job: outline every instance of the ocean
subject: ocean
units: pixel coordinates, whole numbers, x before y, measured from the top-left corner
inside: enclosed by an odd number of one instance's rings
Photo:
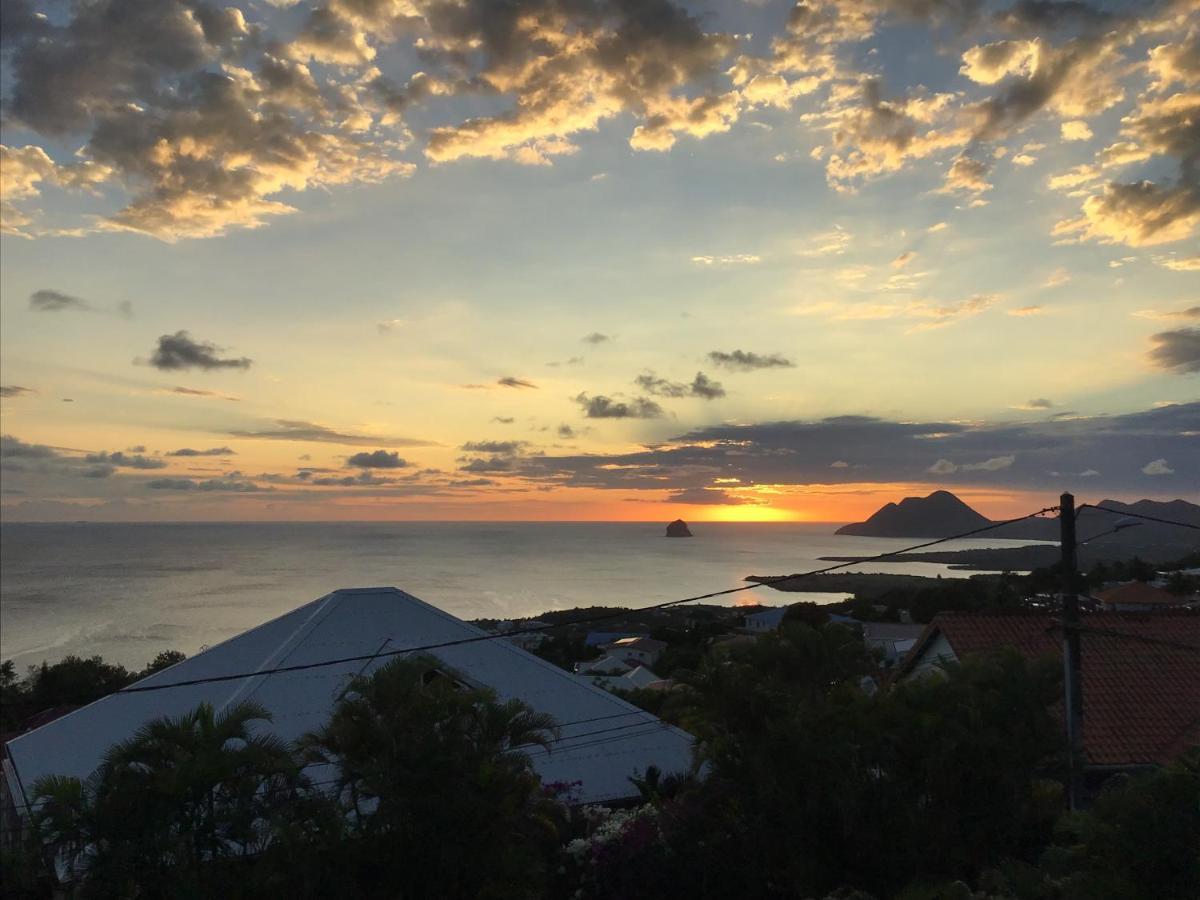
[[[596,605],[639,606],[740,585],[748,574],[784,574],[819,567],[819,556],[873,555],[906,546],[916,541],[834,535],[835,525],[780,523],[695,523],[692,539],[667,539],[659,523],[401,523],[3,524],[0,528],[0,658],[14,660],[17,669],[70,654],[95,655],[140,669],[160,650],[175,649],[192,654],[338,588],[394,585],[460,618],[519,618],[550,610]],[[848,570],[960,577],[965,574],[934,563],[878,563],[852,566]],[[765,588],[722,599],[776,605],[797,600],[836,601],[842,594],[781,594]],[[948,549],[1018,545],[1025,542],[970,540],[944,545]]]

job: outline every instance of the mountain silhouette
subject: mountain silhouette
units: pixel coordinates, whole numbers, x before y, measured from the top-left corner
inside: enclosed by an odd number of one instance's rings
[[[1194,531],[1171,525],[1130,518],[1123,521],[1121,516],[1133,513],[1164,520],[1200,526],[1200,506],[1180,499],[1169,501],[1141,500],[1131,503],[1107,499],[1095,505],[1103,509],[1081,508],[1077,516],[1077,538],[1083,543],[1097,538],[1109,547],[1123,546],[1131,550],[1154,546],[1182,553],[1198,547]],[[838,529],[837,534],[878,537],[941,538],[984,527],[992,522],[948,491],[939,490],[925,497],[906,498],[899,503],[888,503],[864,522],[850,524]],[[1044,518],[1027,520],[1002,526],[986,534],[986,538],[1049,541],[1059,540],[1059,523],[1053,514]],[[1123,525],[1121,530],[1109,534],[1119,522]],[[1136,523],[1136,527],[1123,527]]]
[[[939,538],[988,526],[990,521],[950,492],[940,489],[924,497],[908,497],[898,503],[888,503],[864,522],[850,524],[838,529],[837,534],[880,537],[922,537]]]

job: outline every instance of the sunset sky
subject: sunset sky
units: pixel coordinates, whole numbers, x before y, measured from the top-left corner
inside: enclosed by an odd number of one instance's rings
[[[944,486],[992,516],[1025,513],[1072,489],[1085,499],[1200,498],[1200,3],[938,0],[712,0],[329,0],[4,2],[0,276],[4,520],[363,519],[860,519],[885,502]]]

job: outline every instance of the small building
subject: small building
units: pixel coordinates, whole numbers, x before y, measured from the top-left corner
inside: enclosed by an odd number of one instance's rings
[[[1095,599],[1103,610],[1109,612],[1151,612],[1196,604],[1198,598],[1179,596],[1171,593],[1163,588],[1144,582],[1132,581],[1095,593]]]
[[[584,673],[579,673],[578,677],[607,690],[634,690],[662,684],[664,679],[644,666],[639,666],[620,675],[607,675]]]
[[[1090,770],[1101,773],[1164,764],[1176,758],[1186,748],[1200,741],[1200,614],[1186,610],[1137,615],[1099,612],[1081,616],[1081,666],[1083,705],[1083,747]],[[942,663],[1010,647],[1028,658],[1049,657],[1061,659],[1063,635],[1061,619],[1044,613],[993,614],[950,612],[936,615],[896,671],[896,680],[924,677],[940,671]],[[1061,702],[1053,710],[1061,716]]]
[[[648,634],[641,632],[610,632],[592,631],[587,634],[584,642],[586,647],[602,647],[624,638],[648,637]]]
[[[893,666],[904,658],[924,631],[925,626],[917,624],[878,622],[861,623],[864,645],[868,650],[881,652],[885,668]]]
[[[779,629],[787,612],[788,607],[771,607],[758,612],[745,615],[743,629],[748,632],[760,634],[775,631]]]
[[[686,770],[691,764],[691,735],[527,652],[500,636],[485,632],[394,587],[338,590],[139,681],[137,687],[162,689],[133,693],[117,692],[8,741],[2,771],[17,814],[27,813],[31,785],[46,775],[89,777],[112,745],[127,738],[153,718],[179,716],[203,702],[220,709],[242,700],[256,700],[273,714],[273,721],[255,723],[255,731],[290,742],[326,723],[337,699],[355,675],[371,673],[394,657],[412,653],[432,656],[469,687],[489,687],[501,701],[517,699],[561,723],[549,750],[529,748],[534,768],[545,782],[579,782],[576,803],[620,802],[638,795],[629,778],[653,765],[666,772]],[[613,729],[602,742],[587,738],[601,719]],[[310,664],[320,664],[297,672],[276,669]]]
[[[575,673],[582,675],[623,675],[633,670],[635,666],[613,655],[605,655],[592,660],[575,663]]]
[[[664,642],[647,637],[638,636],[618,639],[603,647],[608,654],[623,660],[631,666],[641,665],[648,666],[654,665],[668,645]]]

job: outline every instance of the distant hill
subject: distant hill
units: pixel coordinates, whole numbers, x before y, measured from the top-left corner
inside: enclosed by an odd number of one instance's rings
[[[947,490],[938,490],[925,497],[908,497],[898,503],[888,503],[864,522],[850,524],[838,529],[837,534],[879,537],[922,537],[939,538],[987,526],[991,522]]]
[[[924,498],[907,498],[899,503],[889,503],[864,522],[848,525],[838,530],[838,534],[881,537],[941,538],[989,525],[990,521],[948,491],[937,491]],[[1115,558],[1141,553],[1148,557],[1168,559],[1200,549],[1200,535],[1194,531],[1169,525],[1134,519],[1138,524],[1111,534],[1105,534],[1122,521],[1121,516],[1086,507],[1077,515],[1077,539],[1104,556]],[[1200,505],[1179,499],[1170,501],[1141,500],[1130,504],[1106,499],[1095,505],[1118,514],[1134,513],[1165,520],[1200,525]],[[1060,523],[1052,516],[1000,527],[987,533],[986,537],[1023,540],[1058,541]]]

